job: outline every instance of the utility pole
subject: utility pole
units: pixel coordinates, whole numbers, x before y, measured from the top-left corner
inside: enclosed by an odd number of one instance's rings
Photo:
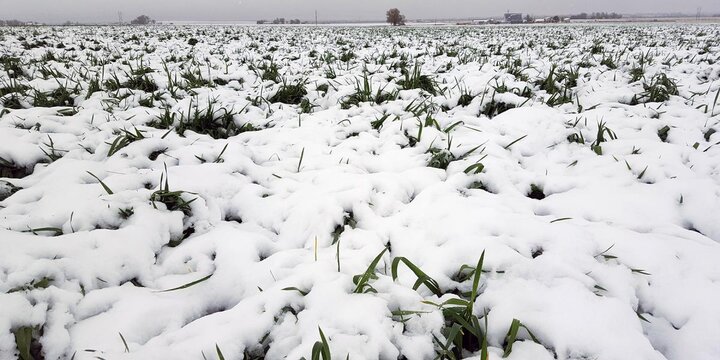
[[[118,16],[119,24],[122,25],[123,23],[123,16],[121,11],[118,11]]]
[[[317,27],[318,23],[318,19],[317,10],[315,10],[315,24]]]

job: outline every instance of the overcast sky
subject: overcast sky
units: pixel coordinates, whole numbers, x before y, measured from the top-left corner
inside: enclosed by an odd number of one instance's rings
[[[118,11],[122,12],[126,21],[142,14],[146,14],[157,20],[219,20],[223,21],[269,19],[276,17],[295,18],[306,20],[314,19],[314,12],[317,8],[320,20],[382,20],[387,8],[396,7],[410,19],[423,18],[462,18],[500,15],[507,10],[540,15],[562,14],[599,11],[627,13],[657,13],[680,12],[694,15],[700,6],[706,13],[720,13],[720,0],[606,0],[602,1],[588,0],[507,0],[503,1],[479,0],[113,0],[0,0],[0,19],[13,19],[59,23],[66,21],[103,22],[116,21]]]

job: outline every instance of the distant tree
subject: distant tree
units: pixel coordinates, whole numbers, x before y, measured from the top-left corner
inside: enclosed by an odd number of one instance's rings
[[[525,21],[526,23],[530,23],[534,21],[534,20],[533,16],[532,18],[529,14],[525,16]]]
[[[22,26],[26,24],[25,22],[12,19],[14,20],[8,20],[0,21],[0,25],[5,26]]]
[[[391,8],[393,9],[388,10],[386,14],[386,21],[394,26],[405,25],[405,16],[400,13],[399,9],[395,8]]]
[[[131,22],[132,25],[146,25],[155,23],[155,20],[151,19],[149,16],[145,15],[140,15],[142,16],[139,16],[133,20]]]

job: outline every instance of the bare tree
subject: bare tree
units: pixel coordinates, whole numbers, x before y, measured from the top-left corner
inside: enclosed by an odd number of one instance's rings
[[[393,9],[388,10],[386,14],[386,21],[394,26],[403,25],[405,25],[405,16],[400,13],[399,9],[395,8],[391,8]]]

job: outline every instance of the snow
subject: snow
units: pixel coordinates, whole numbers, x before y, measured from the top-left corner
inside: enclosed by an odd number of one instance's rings
[[[0,360],[19,357],[14,331],[32,326],[44,359],[174,359],[223,358],[308,359],[322,329],[335,359],[433,359],[450,328],[436,302],[468,297],[473,280],[457,278],[462,265],[474,266],[486,252],[474,312],[487,336],[489,359],[503,359],[508,331],[514,318],[523,324],[507,359],[708,360],[720,358],[720,265],[720,151],[718,129],[720,118],[720,28],[713,25],[661,25],[505,27],[257,27],[199,26],[18,28],[0,29],[0,59],[19,58],[24,74],[0,71],[0,340]],[[180,134],[173,130],[196,110],[203,113],[209,106],[230,111],[234,125],[253,127],[225,140],[191,128]],[[567,102],[551,106],[554,96],[539,84],[554,68],[580,72]],[[142,66],[153,69],[145,75],[159,87],[156,91],[107,87],[89,94],[90,80],[118,78],[123,84]],[[657,73],[675,80],[679,91],[662,102],[636,101]],[[44,93],[65,87],[73,92],[73,106],[34,107],[34,91],[16,90],[17,83]],[[268,102],[282,87],[302,79],[312,111],[303,113],[301,105]],[[438,94],[403,86],[402,62],[411,73],[416,60],[437,85]],[[402,264],[394,281],[390,265],[396,257],[405,257],[440,284],[441,297],[423,285],[413,289],[417,276]],[[380,90],[397,98],[341,106],[361,86],[366,75],[374,97]],[[369,283],[375,291],[356,295],[353,280],[387,247]],[[116,138],[137,129],[143,135],[108,156]],[[188,207],[156,199],[166,183]],[[188,87],[187,72],[218,85]],[[261,79],[270,62],[278,66],[281,80]],[[153,123],[167,111],[175,116],[171,129]],[[632,81],[631,70],[647,57],[642,80]],[[598,150],[593,149],[601,124],[611,130]],[[482,359],[481,350],[457,350],[462,358]],[[451,159],[446,168],[428,166],[436,155]],[[338,59],[347,51],[356,55],[346,63]],[[604,46],[601,54],[589,52],[595,43]],[[568,141],[580,133],[585,143]],[[64,77],[47,76],[47,68]],[[669,127],[665,141],[658,133]]]

